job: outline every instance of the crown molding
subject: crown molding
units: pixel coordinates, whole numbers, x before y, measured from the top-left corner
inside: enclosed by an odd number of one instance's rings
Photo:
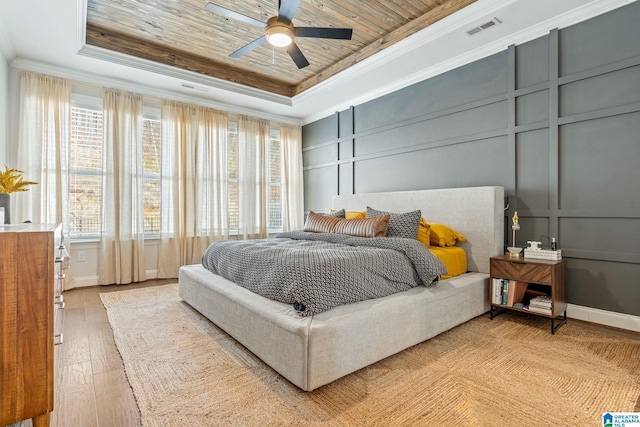
[[[333,78],[318,84],[294,97],[294,104],[314,96],[319,92],[332,89],[336,86],[346,81],[360,78],[373,67],[383,65],[401,58],[402,56],[409,55],[415,50],[426,44],[447,34],[455,32],[477,20],[479,15],[492,15],[497,11],[518,0],[502,0],[498,2],[493,1],[493,5],[489,7],[485,6],[482,1],[478,1],[445,18],[438,21],[418,32],[397,43],[382,50],[374,55],[363,60],[337,75]]]
[[[76,13],[76,52],[80,52],[85,44],[86,36],[86,25],[88,5],[88,0],[77,0]]]
[[[32,71],[68,79],[75,83],[98,87],[111,87],[133,92],[154,98],[171,100],[200,105],[225,111],[232,114],[243,114],[275,122],[300,125],[302,121],[289,117],[266,113],[262,111],[216,102],[209,98],[198,96],[200,92],[196,92],[192,95],[187,95],[183,93],[148,86],[138,83],[76,70],[51,64],[18,57],[11,61],[10,66],[16,69]]]
[[[512,44],[519,45],[546,35],[552,30],[568,27],[631,3],[638,0],[595,0],[571,11],[547,20],[463,54],[424,69],[357,97],[352,98],[325,110],[303,118],[303,124],[307,124],[356,105],[362,104],[411,85],[505,50]],[[365,78],[365,74],[373,65],[378,66],[397,59],[429,41],[453,32],[459,32],[476,22],[482,22],[483,16],[491,16],[496,12],[518,0],[507,0],[495,3],[489,8],[480,0],[457,13],[437,22],[403,41],[354,66],[328,81],[314,87],[293,98],[294,104],[325,90],[334,90],[337,85],[348,79]]]
[[[292,106],[292,98],[224,80],[189,71],[143,59],[108,50],[98,47],[85,44],[78,52],[78,54],[92,58],[106,61],[120,65],[139,69],[145,71],[170,77],[180,80],[189,82],[218,89],[232,92],[283,105]]]
[[[130,67],[153,73],[159,74],[200,85],[220,89],[287,106],[292,106],[292,101],[290,97],[275,94],[235,83],[170,66],[116,52],[86,44],[87,0],[77,0],[77,17],[76,48],[77,54],[92,58]]]

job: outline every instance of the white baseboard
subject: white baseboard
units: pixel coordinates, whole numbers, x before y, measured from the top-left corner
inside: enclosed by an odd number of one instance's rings
[[[83,287],[87,287],[99,285],[98,281],[100,277],[96,275],[94,276],[88,276],[74,277],[73,282],[74,286],[70,289]],[[146,270],[145,272],[147,280],[152,279],[156,279],[158,272],[156,268],[152,270]]]
[[[640,332],[640,317],[626,314],[613,312],[599,309],[581,306],[580,305],[568,304],[567,311],[567,317],[571,319],[575,319],[589,322],[618,328],[638,332]]]
[[[631,315],[571,304],[568,304],[567,311],[567,317],[570,319],[575,319],[618,328],[638,332],[640,332],[640,317]],[[74,277],[75,288],[93,286],[98,285],[98,276],[86,276],[82,277]],[[146,270],[147,279],[152,279],[157,278],[157,270]]]
[[[98,285],[98,276],[85,276],[81,277],[74,277],[73,280],[73,288],[86,287],[88,287]]]

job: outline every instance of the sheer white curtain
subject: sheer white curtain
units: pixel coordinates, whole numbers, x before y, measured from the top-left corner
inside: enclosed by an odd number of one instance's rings
[[[245,116],[238,116],[238,202],[239,228],[238,233],[243,239],[268,238],[267,206],[269,185],[268,176],[268,159],[267,146],[270,136],[270,127],[268,121]]]
[[[25,179],[37,181],[38,185],[29,186],[29,192],[17,194],[14,201],[16,206],[13,223],[30,220],[34,223],[61,223],[67,221],[68,197],[69,135],[71,111],[71,92],[69,84],[64,79],[23,71],[20,75],[21,86],[20,91],[19,138],[17,168],[25,172]],[[67,223],[64,231],[68,231]]]
[[[282,217],[282,223],[283,231],[303,229],[304,223],[303,173],[302,142],[301,127],[296,125],[280,124],[280,137],[282,145],[283,160],[282,175],[282,204],[283,208]]]
[[[12,222],[17,223],[29,220],[35,223],[63,224],[65,247],[69,247],[68,235],[69,227],[68,219],[69,193],[69,144],[71,108],[71,91],[69,83],[63,79],[30,72],[22,71],[20,75],[20,100],[17,168],[25,172],[24,179],[38,182],[37,185],[30,186],[28,191],[12,195],[12,204],[14,208]],[[69,277],[65,282],[65,290],[73,287],[72,272],[68,268],[65,274]]]
[[[143,159],[143,137],[142,124],[143,102],[141,95],[119,91],[114,89],[104,89],[103,94],[103,123],[102,200],[101,204],[102,222],[99,249],[99,284],[119,284],[137,282],[146,280],[144,260],[144,246]]]
[[[226,150],[228,131],[228,115],[224,112],[207,108],[166,101],[162,105],[162,182],[161,229],[159,250],[158,277],[177,277],[179,266],[187,264],[200,263],[202,255],[207,246],[215,240],[229,237],[227,214],[226,163],[227,159]]]

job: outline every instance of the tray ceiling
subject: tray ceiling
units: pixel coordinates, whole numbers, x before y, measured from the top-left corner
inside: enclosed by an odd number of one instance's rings
[[[296,43],[311,65],[299,70],[283,48],[274,48],[266,44],[239,58],[229,58],[230,53],[263,35],[262,29],[212,13],[204,9],[208,0],[158,0],[153,2],[138,0],[87,0],[86,44],[262,90],[279,95],[290,97],[297,95],[476,1],[472,0],[418,0],[409,2],[398,0],[367,1],[357,0],[302,0],[293,20],[295,27],[314,27],[354,28],[352,40],[339,40],[296,38]],[[263,22],[278,12],[278,2],[274,0],[245,2],[240,0],[212,0],[215,4]]]

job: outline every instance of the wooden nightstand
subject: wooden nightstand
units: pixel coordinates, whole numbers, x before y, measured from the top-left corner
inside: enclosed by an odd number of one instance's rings
[[[566,323],[566,288],[565,284],[567,263],[566,259],[556,261],[542,260],[504,255],[490,258],[490,270],[491,282],[490,287],[491,319],[504,310],[513,310],[550,318],[552,335],[561,326]],[[493,301],[494,294],[493,279],[502,279],[521,282],[526,282],[527,293],[522,303],[526,305],[532,293],[543,293],[551,297],[551,309],[548,314],[535,312],[507,305],[497,304]]]

